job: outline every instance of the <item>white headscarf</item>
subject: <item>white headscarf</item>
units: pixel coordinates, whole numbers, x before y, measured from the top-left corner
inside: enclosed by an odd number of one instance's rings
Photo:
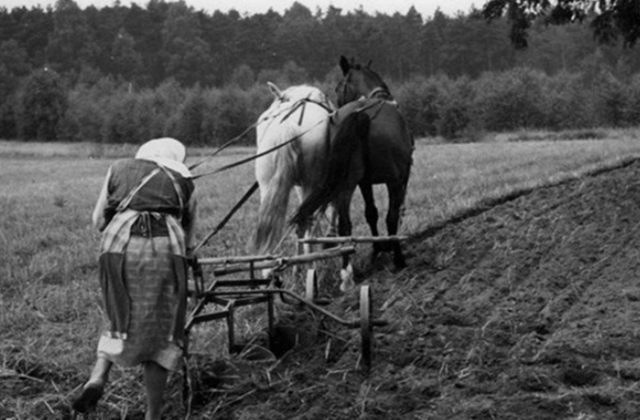
[[[139,159],[153,161],[163,166],[173,170],[185,177],[191,177],[190,171],[184,164],[186,157],[186,148],[181,142],[173,138],[165,137],[151,140],[143,144],[138,150],[134,158]]]

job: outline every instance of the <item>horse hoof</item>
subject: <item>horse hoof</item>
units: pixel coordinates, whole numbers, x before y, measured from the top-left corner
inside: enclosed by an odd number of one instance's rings
[[[373,246],[374,253],[379,253],[388,252],[392,251],[392,244],[388,242],[380,242],[378,243],[374,243]]]
[[[403,256],[399,258],[397,257],[395,258],[394,259],[394,265],[397,270],[401,270],[407,267],[407,264]]]
[[[102,397],[103,393],[103,386],[96,384],[87,384],[84,388],[82,394],[73,402],[72,407],[76,412],[81,413],[89,413],[95,411],[98,401]]]
[[[350,290],[355,287],[355,283],[353,279],[353,269],[350,263],[346,269],[341,269],[340,275],[342,282],[339,289],[343,292],[346,292]]]

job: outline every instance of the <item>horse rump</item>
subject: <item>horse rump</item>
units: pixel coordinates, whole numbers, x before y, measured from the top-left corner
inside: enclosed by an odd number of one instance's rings
[[[329,150],[322,178],[315,189],[305,198],[290,220],[290,224],[301,226],[307,225],[317,212],[324,212],[329,204],[340,194],[349,189],[354,189],[364,174],[364,167],[365,163],[363,157],[364,144],[367,140],[370,122],[370,118],[366,113],[350,108],[345,115],[341,115],[338,111],[330,129]]]

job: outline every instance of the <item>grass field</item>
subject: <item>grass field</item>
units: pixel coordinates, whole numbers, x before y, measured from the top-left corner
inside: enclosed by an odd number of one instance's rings
[[[0,263],[0,374],[4,377],[22,375],[39,381],[44,371],[47,380],[55,383],[57,392],[32,397],[4,395],[0,401],[0,417],[11,412],[15,418],[37,418],[36,410],[59,403],[73,391],[68,384],[82,381],[89,372],[101,324],[96,252],[100,235],[90,227],[90,215],[106,170],[115,158],[133,155],[134,148],[125,146],[110,148],[86,145],[31,144],[0,142]],[[613,166],[640,156],[640,131],[614,132],[609,140],[511,142],[444,145],[417,144],[401,234],[413,235],[470,209],[519,191],[523,191]],[[199,238],[205,237],[254,181],[253,166],[248,164],[231,170],[195,181],[200,204]],[[259,200],[256,194],[203,250],[202,254],[208,256],[244,255],[253,230]],[[196,173],[209,171],[254,153],[251,148],[226,151],[198,169]],[[352,212],[356,234],[366,234],[361,201],[357,195]],[[212,151],[202,149],[193,151],[192,162],[198,161]],[[366,246],[359,249],[356,266],[366,264]],[[115,373],[123,387],[132,380],[128,373]],[[375,191],[381,203],[386,195],[381,187]],[[380,206],[383,220],[385,204]]]

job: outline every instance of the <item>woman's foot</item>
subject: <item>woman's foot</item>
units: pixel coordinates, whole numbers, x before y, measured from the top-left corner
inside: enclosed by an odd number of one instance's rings
[[[72,409],[80,413],[87,413],[95,411],[98,401],[102,397],[103,393],[103,386],[98,384],[93,383],[89,383],[85,385],[81,394],[72,404]]]

